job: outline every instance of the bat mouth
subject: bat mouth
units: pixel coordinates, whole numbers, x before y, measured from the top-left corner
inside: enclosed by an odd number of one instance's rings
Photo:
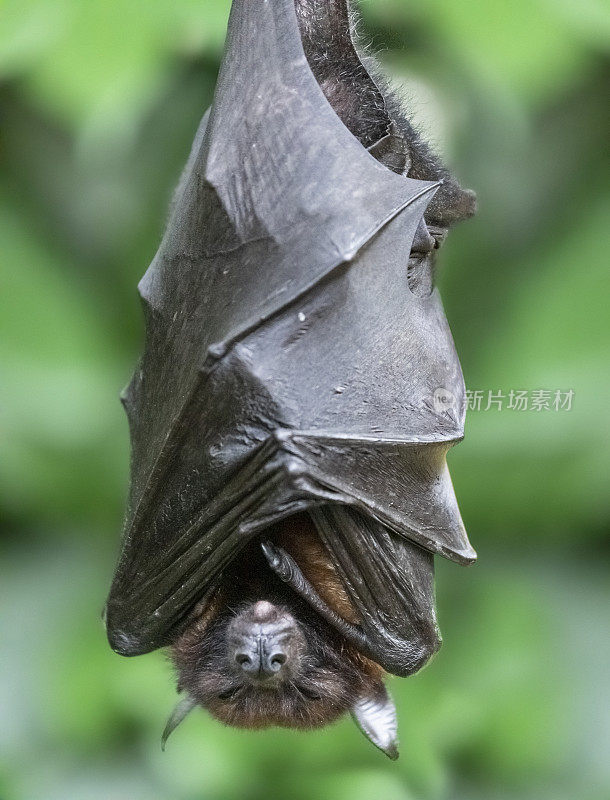
[[[382,680],[386,671],[367,650],[366,642],[351,632],[360,630],[360,620],[337,569],[310,516],[306,513],[290,517],[266,529],[252,540],[227,568],[212,595],[195,609],[185,629],[172,646],[172,657],[179,670],[181,690],[190,691],[208,709],[216,708],[223,722],[241,727],[255,727],[269,716],[268,704],[285,702],[281,699],[294,689],[309,711],[303,722],[305,727],[316,727],[312,719],[320,712],[320,724],[326,724],[337,710],[337,696],[328,689],[329,684],[343,686],[346,680],[352,688]],[[241,716],[232,717],[232,708],[246,709],[253,709],[250,722],[240,723]],[[279,666],[268,659],[276,650],[286,656]],[[231,680],[217,686],[225,668],[230,669]],[[280,714],[272,724],[287,725]],[[298,727],[298,720],[290,716],[289,727]],[[328,691],[317,692],[319,679]],[[349,690],[345,698],[351,702],[353,692]],[[220,655],[225,652],[226,664]]]

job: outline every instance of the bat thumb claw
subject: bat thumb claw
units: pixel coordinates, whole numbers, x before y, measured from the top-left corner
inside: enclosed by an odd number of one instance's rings
[[[261,548],[269,564],[272,568],[277,569],[280,565],[281,561],[281,557],[279,552],[275,546],[269,541],[261,542]]]
[[[271,568],[283,582],[291,583],[294,577],[295,571],[298,571],[291,557],[281,548],[277,547],[269,541],[261,542],[262,550]]]

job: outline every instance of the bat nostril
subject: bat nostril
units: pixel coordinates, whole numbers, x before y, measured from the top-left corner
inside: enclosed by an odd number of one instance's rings
[[[238,668],[251,679],[256,680],[264,680],[279,675],[283,667],[288,660],[288,656],[282,649],[274,649],[268,653],[263,649],[256,652],[241,650],[234,653],[234,661]]]
[[[235,661],[244,671],[248,671],[252,669],[253,665],[253,660],[251,656],[247,654],[242,652],[238,652],[235,656]]]
[[[278,674],[287,661],[287,655],[283,652],[279,651],[271,654],[265,659],[265,663],[263,664],[264,670],[267,674]]]

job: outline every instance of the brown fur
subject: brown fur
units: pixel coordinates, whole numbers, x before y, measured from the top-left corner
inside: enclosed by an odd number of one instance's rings
[[[320,597],[341,616],[354,624],[360,621],[324,545],[321,541],[309,516],[304,513],[289,518],[278,525],[271,537],[275,543],[285,549],[294,559],[309,582],[315,586]]]

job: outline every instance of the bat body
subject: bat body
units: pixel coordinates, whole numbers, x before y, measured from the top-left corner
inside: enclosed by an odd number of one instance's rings
[[[463,564],[473,561],[445,462],[446,451],[463,436],[465,396],[461,370],[433,278],[435,253],[451,224],[474,213],[474,195],[461,189],[419,138],[368,60],[356,51],[346,0],[234,0],[224,57],[213,105],[198,131],[159,251],[140,285],[147,323],[145,353],[124,398],[132,438],[132,481],[121,555],[105,611],[109,642],[117,652],[131,656],[170,645],[185,699],[168,725],[169,732],[196,703],[231,725],[317,727],[350,710],[367,737],[395,758],[395,713],[383,685],[383,673],[410,675],[424,665],[440,644],[434,609],[433,558],[435,552]],[[454,402],[439,409],[433,398],[441,388]]]

